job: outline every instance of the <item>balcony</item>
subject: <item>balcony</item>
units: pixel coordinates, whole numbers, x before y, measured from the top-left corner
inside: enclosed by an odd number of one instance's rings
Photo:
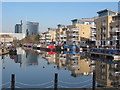
[[[52,35],[48,33],[47,33],[46,35]]]
[[[120,20],[114,20],[116,21],[111,21],[111,23],[116,23],[114,22],[120,23]]]
[[[120,28],[112,28],[114,29],[110,30],[110,32],[120,32]]]
[[[41,37],[40,39],[45,39],[45,37]]]
[[[119,40],[120,38],[120,37],[116,36],[113,36],[112,39],[115,40]]]
[[[77,28],[73,28],[72,31],[79,31],[79,29]]]
[[[78,41],[78,38],[72,38],[73,41]]]
[[[96,32],[94,31],[90,32],[93,34],[96,34]]]
[[[61,41],[67,41],[67,39],[61,39]]]
[[[78,36],[78,34],[73,33],[72,36]]]
[[[60,37],[68,37],[65,35],[60,35]]]
[[[46,39],[50,39],[50,37],[46,37]]]
[[[102,23],[102,26],[106,26],[107,24],[106,23]]]

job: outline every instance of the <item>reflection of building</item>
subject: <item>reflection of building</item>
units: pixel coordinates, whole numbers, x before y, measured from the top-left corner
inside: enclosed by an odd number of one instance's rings
[[[21,54],[17,54],[15,57],[14,61],[16,62],[14,63],[20,63],[20,67],[22,63],[22,55]]]
[[[92,70],[90,66],[91,63],[90,60],[84,57],[84,58],[77,53],[76,54],[68,53],[66,54],[56,54],[56,63],[59,69],[61,68],[62,70],[62,68],[70,70],[72,73],[71,75],[75,77],[78,77],[82,75],[90,75],[92,72]]]
[[[92,71],[92,68],[90,66],[91,62],[89,58],[88,60],[88,58],[84,56],[79,54],[80,53],[74,53],[76,52],[72,53],[73,52],[69,53],[58,53],[51,55],[47,53],[44,53],[43,51],[42,58],[43,58],[47,60],[49,64],[55,63],[56,64],[58,69],[66,69],[70,71],[71,71],[71,75],[74,77],[78,77],[84,75],[91,75]],[[84,55],[86,55],[85,53]]]
[[[96,61],[96,80],[98,84],[98,85],[107,86],[118,86],[120,83],[120,63],[113,64],[115,63],[111,64],[107,63],[98,61]]]
[[[67,59],[66,54],[56,53],[56,59],[55,63],[58,67],[58,69],[66,68],[66,57]]]
[[[50,64],[55,63],[55,54],[50,54],[48,51],[45,56],[45,58],[48,62]],[[53,51],[53,53],[54,53],[54,52]]]
[[[38,65],[38,55],[36,53],[29,51],[31,50],[27,51],[22,50],[24,49],[18,48],[17,49],[17,54],[13,55],[15,54],[11,55],[10,54],[10,58],[14,60],[15,63],[20,63],[20,67],[24,67],[34,65],[32,66],[37,65]]]
[[[26,59],[22,61],[22,66],[29,66],[34,65],[38,65],[38,55],[33,53],[29,53],[31,52],[27,53],[26,51]]]
[[[90,59],[88,59],[84,57],[84,58],[78,54],[68,54],[68,56],[66,57],[68,57],[66,61],[67,68],[71,71],[72,71],[72,74],[71,75],[75,77],[77,77],[83,75],[90,75],[92,71],[91,66],[90,68],[91,61],[90,63]]]

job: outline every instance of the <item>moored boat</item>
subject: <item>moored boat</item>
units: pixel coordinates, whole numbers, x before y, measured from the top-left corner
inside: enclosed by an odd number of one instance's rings
[[[93,55],[99,55],[110,56],[114,58],[114,60],[120,60],[120,50],[107,49],[99,48],[93,48],[90,50],[90,54]]]
[[[9,52],[6,48],[0,47],[0,55],[8,54]]]

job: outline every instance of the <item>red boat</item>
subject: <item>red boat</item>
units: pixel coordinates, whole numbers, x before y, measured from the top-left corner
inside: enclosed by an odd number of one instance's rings
[[[55,51],[56,50],[56,46],[52,45],[48,45],[50,46],[47,46],[46,50],[49,51]]]

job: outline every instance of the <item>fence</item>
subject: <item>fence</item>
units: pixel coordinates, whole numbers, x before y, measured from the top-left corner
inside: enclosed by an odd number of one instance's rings
[[[20,85],[27,86],[27,87],[40,86],[44,86],[44,88],[54,88],[54,90],[57,90],[59,88],[57,87],[64,88],[85,88],[87,86],[92,85],[92,89],[95,90],[96,83],[95,78],[95,73],[93,70],[93,79],[89,79],[85,81],[81,82],[66,82],[58,79],[58,73],[55,73],[54,80],[53,80],[46,82],[38,84],[31,84],[20,82],[15,81],[15,76],[13,73],[11,76],[11,82],[8,82],[1,85],[0,86],[8,85],[9,83],[9,87],[7,87],[12,89],[10,90],[14,90],[16,88],[22,88],[18,86]],[[67,86],[70,85],[79,85],[80,86],[80,84],[85,84],[80,87],[73,87]],[[89,82],[91,81],[91,83],[87,84],[85,83]]]

